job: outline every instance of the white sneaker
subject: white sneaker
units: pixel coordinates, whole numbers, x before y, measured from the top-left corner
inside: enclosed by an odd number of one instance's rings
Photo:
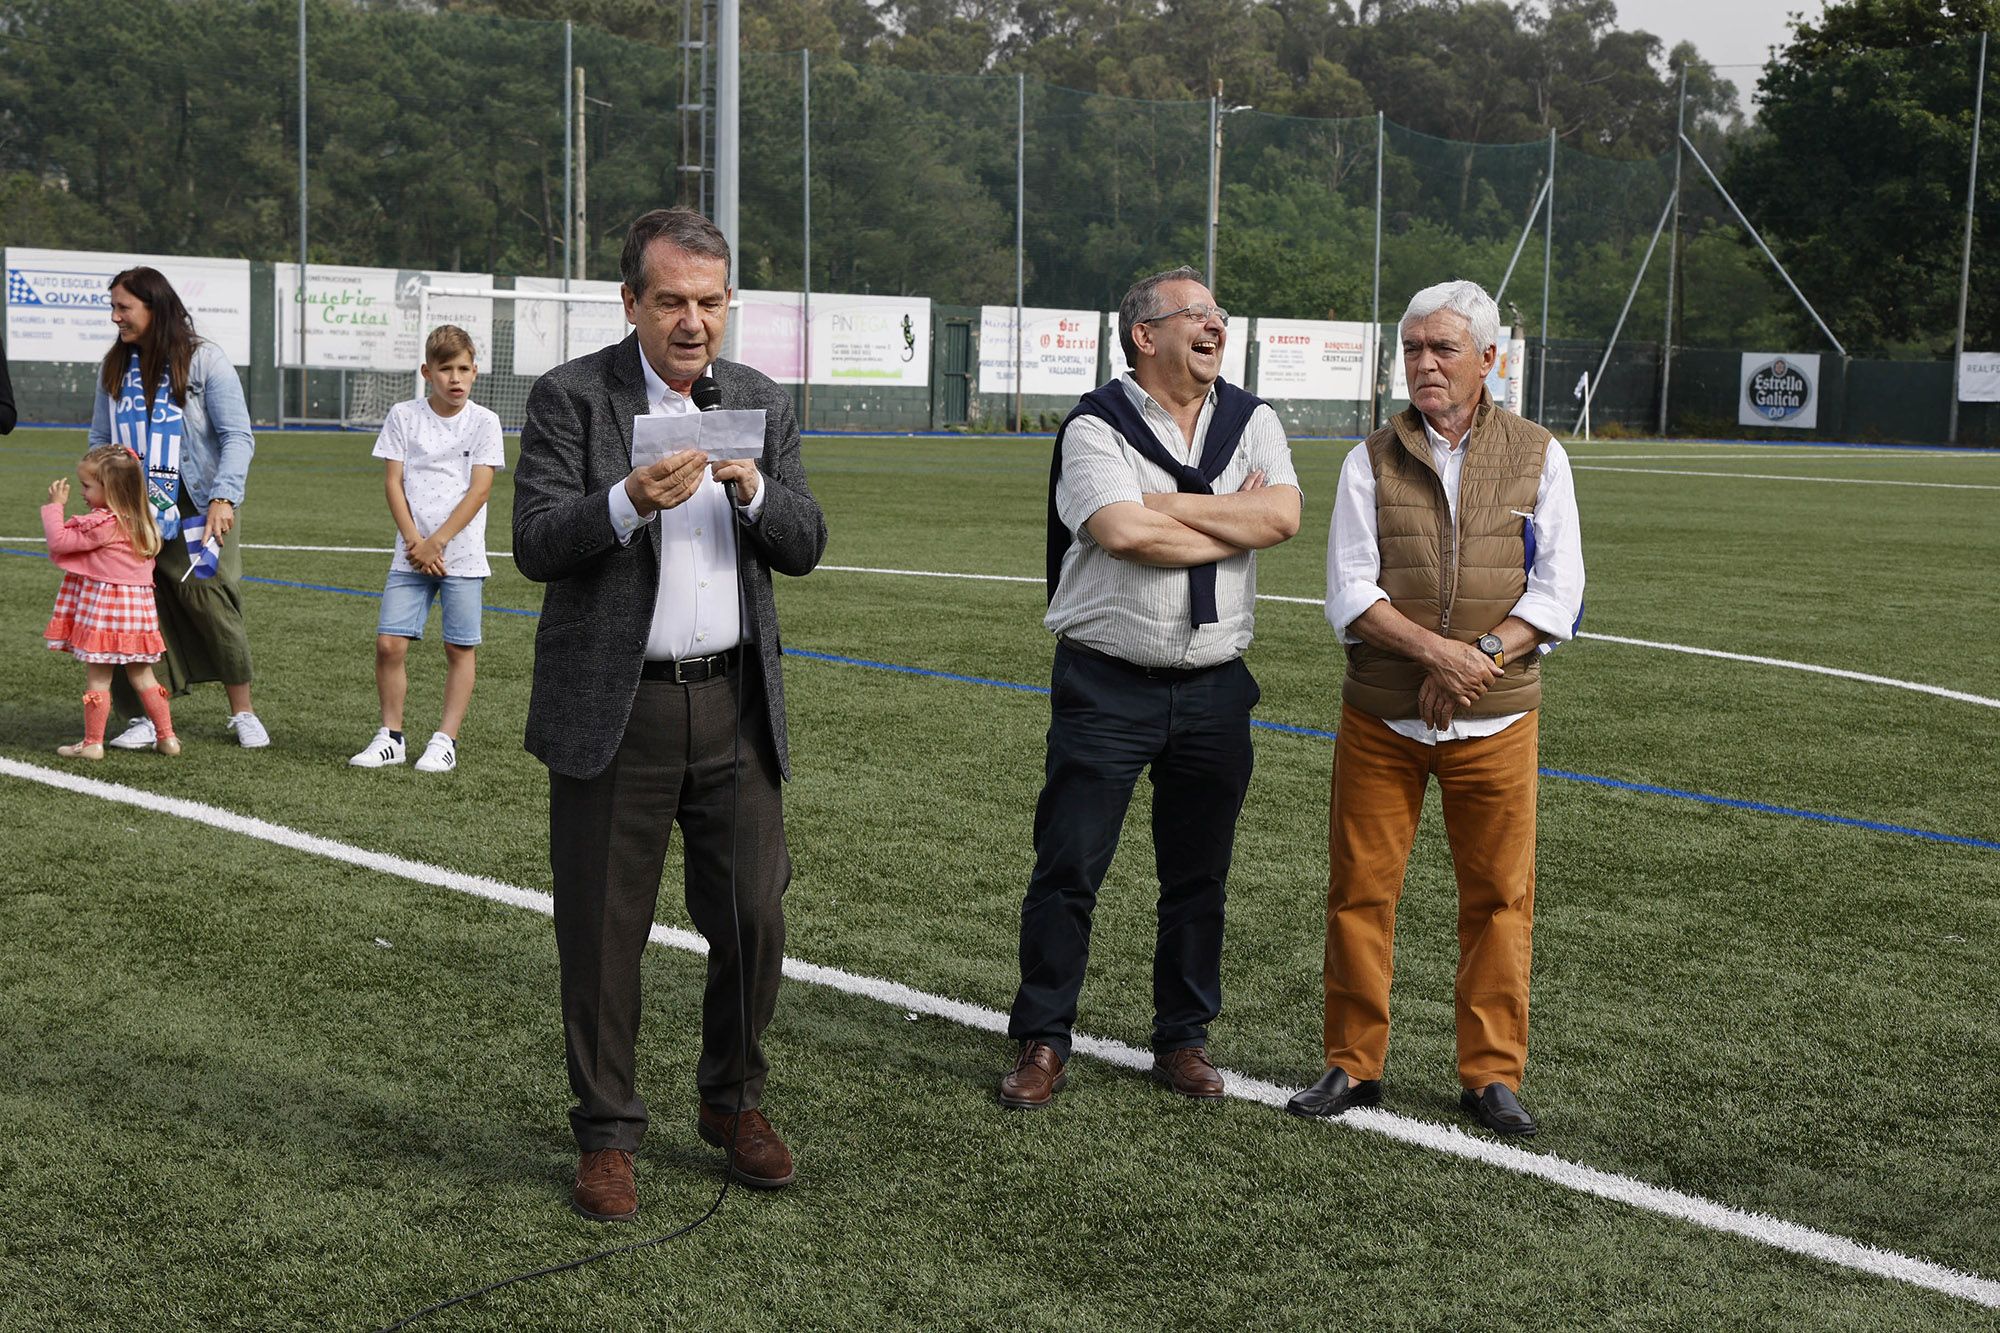
[[[140,750],[154,748],[157,738],[154,726],[149,718],[142,717],[133,720],[123,732],[106,742],[111,748],[126,750]]]
[[[388,728],[384,727],[379,729],[369,744],[349,759],[349,766],[376,768],[404,763],[406,758],[405,742],[394,737]]]
[[[424,752],[414,766],[417,772],[431,773],[448,772],[455,768],[456,763],[455,740],[442,732],[435,732],[428,743]]]
[[[234,732],[240,745],[244,748],[261,748],[269,746],[271,741],[268,731],[254,712],[247,711],[234,714],[228,719],[227,728]]]

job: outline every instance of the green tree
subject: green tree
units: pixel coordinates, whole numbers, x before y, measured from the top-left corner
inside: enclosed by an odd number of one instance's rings
[[[1829,5],[1818,21],[1796,20],[1793,38],[1760,79],[1760,132],[1735,154],[1724,173],[1728,188],[1851,353],[1932,355],[1948,352],[1954,331],[1979,32],[2000,27],[2000,0],[1849,0]],[[1991,345],[2000,335],[2000,287],[1992,261],[1976,247],[1967,337],[1975,345]],[[1984,137],[1975,215],[1980,234],[1991,235],[2000,214],[2000,151],[1991,135]],[[1819,337],[1808,316],[1794,306],[1790,324],[1798,338]]]

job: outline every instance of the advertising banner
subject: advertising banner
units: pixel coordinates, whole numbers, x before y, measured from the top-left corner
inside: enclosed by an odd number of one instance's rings
[[[511,371],[518,376],[538,376],[560,364],[621,341],[630,330],[619,297],[621,283],[603,280],[572,279],[566,288],[570,293],[612,297],[607,301],[562,302],[530,300],[513,302],[514,337]],[[514,279],[516,292],[564,292],[563,279],[520,275]]]
[[[1372,394],[1373,330],[1367,323],[1259,318],[1256,323],[1259,358],[1257,395],[1267,399],[1338,401],[1367,401]]]
[[[1959,368],[1959,400],[1967,402],[2000,402],[2000,352],[1965,352],[1960,355]]]
[[[1820,358],[1818,354],[1760,353],[1742,353],[1739,425],[1810,429],[1816,427],[1820,377]]]
[[[1229,328],[1223,351],[1221,378],[1239,387],[1247,387],[1247,357],[1249,342],[1248,320],[1238,318]],[[1118,378],[1129,371],[1118,337],[1118,314],[1109,311],[1105,316],[1105,345],[1108,349],[1110,378]]]
[[[1080,397],[1097,386],[1098,351],[1103,329],[1098,312],[1027,307],[1020,311],[1024,332],[1020,349],[1021,391],[1026,394]],[[1015,387],[1014,307],[989,305],[981,310],[979,393],[1011,395]]]
[[[277,321],[276,352],[279,366],[296,369],[300,363],[299,309],[305,308],[305,362],[311,368],[415,372],[421,361],[426,330],[418,327],[423,286],[492,289],[492,275],[328,265],[310,265],[306,289],[301,296],[295,263],[275,266]],[[430,326],[449,323],[463,327],[474,340],[477,362],[483,367],[492,365],[492,301],[480,298],[433,298],[428,309]]]
[[[927,297],[811,293],[810,379],[813,384],[874,385],[885,387],[927,387],[929,382],[931,335],[931,303]]]
[[[1518,415],[1525,415],[1525,377],[1527,362],[1527,341],[1524,337],[1514,336],[1504,341],[1504,364],[1499,367],[1504,385],[1504,395],[1498,398],[1506,408]]]
[[[745,290],[737,292],[738,306],[731,316],[736,359],[764,373],[776,383],[790,385],[804,382],[803,308],[800,292]],[[816,306],[821,297],[812,298]]]
[[[155,267],[165,276],[191,314],[198,335],[222,348],[235,366],[251,364],[251,268],[246,260],[35,249],[7,247],[3,255],[7,279],[6,342],[9,359],[25,362],[99,362],[117,335],[110,321],[109,280],[119,273],[135,266]]]

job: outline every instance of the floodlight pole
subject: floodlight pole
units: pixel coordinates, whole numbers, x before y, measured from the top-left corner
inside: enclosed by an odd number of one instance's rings
[[[1017,73],[1017,184],[1016,207],[1016,296],[1013,326],[1014,358],[1014,422],[1016,432],[1024,431],[1022,378],[1023,372],[1022,340],[1023,336],[1024,279],[1025,122],[1025,72]]]
[[[1555,203],[1553,191],[1556,160],[1556,131],[1552,126],[1549,135],[1549,148],[1547,186],[1548,190],[1545,235],[1545,263],[1540,338],[1541,345],[1540,368],[1537,378],[1537,423],[1545,418],[1549,332],[1548,324],[1552,265],[1552,247]]]
[[[811,128],[810,78],[810,48],[802,51],[802,201],[801,362],[801,430],[810,428],[810,387],[811,185],[812,180],[810,146]]]
[[[732,255],[732,271],[736,266],[733,260],[740,250],[739,209],[739,115],[741,95],[740,58],[740,0],[717,0],[718,26],[718,50],[716,96],[716,200],[713,220],[729,245]]]
[[[1374,337],[1379,340],[1384,167],[1385,113],[1378,110],[1377,127],[1373,273],[1372,277],[1371,322]],[[1382,362],[1379,346],[1375,358],[1375,380],[1371,397],[1371,431],[1380,426],[1383,389],[1381,372]]]
[[[1977,176],[1977,166],[1983,107],[1983,92],[1988,34],[1982,31],[1975,94],[1975,102],[1966,203],[1959,300],[1953,362],[1951,399],[1947,443],[1957,444],[1961,366],[1964,350]]]
[[[1673,228],[1669,238],[1669,253],[1667,261],[1665,326],[1662,347],[1661,389],[1657,433],[1663,438],[1667,435],[1674,326],[1674,302],[1676,291],[1677,246],[1680,221],[1679,204],[1682,185],[1682,157],[1680,137],[1684,132],[1687,73],[1685,64],[1681,72],[1677,116],[1677,135],[1675,145],[1675,170],[1673,196]]]

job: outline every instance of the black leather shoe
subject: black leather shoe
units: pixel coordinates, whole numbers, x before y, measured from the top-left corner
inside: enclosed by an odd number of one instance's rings
[[[1521,1105],[1514,1092],[1503,1083],[1493,1082],[1477,1093],[1469,1089],[1461,1091],[1461,1106],[1485,1127],[1503,1137],[1531,1137],[1537,1132],[1537,1122]]]
[[[1286,1109],[1291,1114],[1304,1117],[1333,1117],[1355,1107],[1370,1107],[1380,1105],[1382,1084],[1380,1079],[1353,1081],[1344,1069],[1335,1066],[1330,1068],[1311,1086],[1294,1095],[1288,1102]]]

